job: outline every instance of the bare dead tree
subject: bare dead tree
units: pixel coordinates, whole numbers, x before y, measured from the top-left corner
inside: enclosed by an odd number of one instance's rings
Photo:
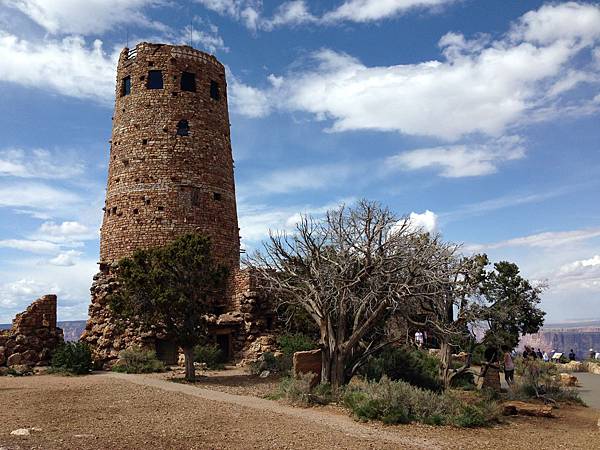
[[[428,236],[413,227],[407,219],[399,219],[380,204],[363,200],[351,208],[343,206],[327,212],[323,219],[306,216],[302,217],[293,234],[273,233],[264,245],[264,250],[256,252],[246,263],[260,272],[265,281],[265,287],[279,302],[301,307],[308,313],[320,330],[320,343],[322,350],[322,367],[321,380],[337,388],[348,380],[369,354],[376,350],[375,340],[366,339],[371,332],[404,304],[414,298],[423,299],[444,294],[438,289],[446,285],[438,278],[453,259],[454,247],[443,243],[435,236]]]

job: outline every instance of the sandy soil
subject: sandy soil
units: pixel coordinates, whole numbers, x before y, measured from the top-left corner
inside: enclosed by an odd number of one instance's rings
[[[296,408],[253,396],[235,394],[249,388],[236,386],[246,380],[232,378],[226,392],[197,386],[175,383],[156,376],[104,374],[82,377],[37,376],[20,378],[0,377],[0,449],[214,449],[237,448],[241,449],[294,448],[326,449],[341,448],[450,448],[581,449],[600,448],[600,432],[597,425],[598,411],[588,408],[564,408],[557,411],[558,419],[517,418],[490,429],[467,430],[419,425],[393,426],[357,423],[341,411],[319,408]],[[12,429],[38,427],[42,430],[26,436],[10,436]]]

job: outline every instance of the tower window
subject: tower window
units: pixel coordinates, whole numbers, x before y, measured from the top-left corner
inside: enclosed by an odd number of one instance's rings
[[[183,72],[181,76],[181,90],[184,91],[196,92],[196,85],[195,74],[193,73],[187,72]]]
[[[162,89],[163,87],[163,80],[162,71],[158,70],[151,70],[148,72],[147,87],[149,89]]]
[[[222,194],[217,192],[213,192],[213,199],[217,201],[220,201],[222,198]]]
[[[131,90],[131,76],[127,76],[122,79],[121,90],[121,96],[126,96],[130,94]]]
[[[177,135],[182,136],[188,136],[189,134],[189,124],[187,120],[183,119],[178,122],[177,127]]]
[[[219,86],[217,82],[215,81],[211,81],[210,88],[210,94],[211,98],[215,100],[219,100],[220,98]]]

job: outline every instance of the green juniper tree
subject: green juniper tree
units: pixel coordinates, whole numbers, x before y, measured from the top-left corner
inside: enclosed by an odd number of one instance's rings
[[[161,327],[183,350],[185,357],[185,379],[192,381],[195,377],[193,349],[207,333],[206,315],[210,313],[215,298],[223,294],[228,269],[214,261],[211,252],[211,244],[209,239],[199,234],[186,234],[166,246],[136,251],[131,258],[123,258],[118,265],[118,276],[120,287],[110,300],[110,307],[118,317],[139,322],[142,329],[148,329],[153,326]]]

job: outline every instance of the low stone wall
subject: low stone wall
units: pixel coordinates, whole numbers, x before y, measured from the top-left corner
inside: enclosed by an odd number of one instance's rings
[[[35,366],[48,365],[53,351],[56,347],[64,342],[62,330],[57,327],[56,317],[57,299],[56,295],[46,295],[35,301],[22,313],[17,315],[13,322],[11,329],[0,333],[0,366],[16,366],[20,365]]]

